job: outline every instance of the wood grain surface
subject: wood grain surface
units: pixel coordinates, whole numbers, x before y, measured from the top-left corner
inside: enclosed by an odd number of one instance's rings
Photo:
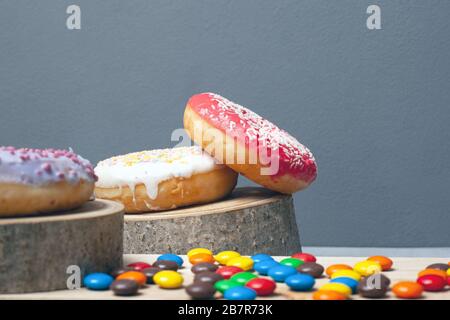
[[[114,296],[111,291],[90,291],[84,288],[74,290],[62,290],[49,292],[22,294],[16,294],[0,295],[0,299],[123,299],[123,297]],[[431,263],[447,263],[450,259],[442,258],[412,258],[392,258],[394,262],[394,269],[384,274],[390,278],[394,284],[398,281],[403,280],[416,281],[417,273]],[[127,299],[167,300],[190,299],[183,288],[170,290],[164,289],[159,289],[155,284],[141,289],[139,295],[125,298]],[[285,284],[278,283],[276,291],[274,295],[263,300],[278,299],[310,300],[313,292],[291,292]],[[341,257],[318,257],[318,262],[326,267],[332,264],[341,263],[353,265],[357,262],[365,259],[367,257],[353,257],[349,258]],[[124,260],[125,264],[140,261],[151,263],[156,260],[157,255],[125,255]],[[440,292],[424,292],[422,299],[433,299],[450,300],[450,292],[448,288],[447,290]],[[183,274],[185,280],[184,284],[188,285],[192,283],[193,277],[189,263],[185,263],[185,267],[179,271]],[[328,282],[328,278],[324,277],[316,280],[315,289]],[[395,299],[394,295],[389,291],[385,299]],[[355,300],[363,299],[357,294],[350,297]],[[221,298],[221,294],[216,294],[216,298]],[[285,257],[274,257],[279,260]],[[186,256],[182,256],[186,262]]]
[[[96,270],[111,270],[122,264],[123,232],[123,205],[114,202],[101,200],[88,202],[78,209],[62,213],[25,217],[4,218],[0,219],[0,293],[16,293],[44,291],[66,288],[67,274],[67,267],[73,265],[78,266],[82,272],[92,272]]]
[[[213,203],[156,213],[125,215],[124,236],[124,252],[131,254],[150,254],[154,252],[170,252],[181,254],[193,247],[207,247],[216,252],[227,249],[238,250],[244,254],[250,254],[255,251],[263,251],[273,255],[284,255],[300,250],[300,242],[293,203],[292,196],[276,193],[263,188],[249,187],[245,188],[237,188],[229,197]]]

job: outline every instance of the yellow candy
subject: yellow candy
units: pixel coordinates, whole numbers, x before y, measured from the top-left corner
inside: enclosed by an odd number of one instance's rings
[[[450,268],[448,269],[447,270],[447,274],[450,278]]]
[[[335,272],[331,275],[331,279],[334,279],[340,277],[348,277],[358,281],[361,279],[361,275],[357,272],[352,270],[346,270],[342,269],[344,270],[339,270]]]
[[[164,270],[166,271],[161,271],[156,273],[153,277],[153,281],[161,288],[168,289],[173,289],[178,288],[182,286],[184,280],[182,276],[177,272],[176,271]]]
[[[369,276],[375,273],[378,273],[382,271],[382,268],[379,262],[366,260],[367,261],[362,261],[355,264],[354,269],[357,272],[363,276]]]
[[[193,255],[200,253],[205,253],[211,255],[213,255],[212,251],[208,250],[210,249],[202,248],[196,248],[192,249],[187,252],[187,256],[190,257]]]
[[[234,257],[236,258],[229,259],[227,263],[225,264],[228,266],[233,266],[238,267],[244,270],[245,271],[251,270],[253,267],[254,262],[251,258],[247,257]]]
[[[352,291],[352,289],[348,286],[342,283],[328,283],[322,286],[321,286],[319,290],[322,291],[326,290],[327,291],[332,291],[344,294],[346,296],[347,296],[351,295]]]
[[[238,252],[234,251],[223,251],[221,252],[220,252],[216,255],[214,257],[216,261],[223,265],[226,265],[229,260],[233,258],[240,257],[240,255]]]

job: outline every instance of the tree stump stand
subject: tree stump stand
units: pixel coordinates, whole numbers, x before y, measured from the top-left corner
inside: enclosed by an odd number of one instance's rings
[[[124,236],[124,252],[130,254],[150,254],[170,252],[178,254],[184,254],[190,249],[196,247],[204,247],[216,252],[224,250],[235,250],[244,255],[250,255],[258,252],[262,252],[273,255],[288,255],[301,250],[292,196],[277,193],[261,188],[238,188],[226,199],[213,203],[156,213],[125,215]]]
[[[123,248],[123,205],[110,201],[97,200],[88,202],[79,209],[59,214],[6,218],[0,218],[0,293],[21,293],[67,289],[67,280],[70,275],[67,271],[68,266],[79,266],[81,273],[81,280],[84,274],[95,272],[108,272],[122,266]]]

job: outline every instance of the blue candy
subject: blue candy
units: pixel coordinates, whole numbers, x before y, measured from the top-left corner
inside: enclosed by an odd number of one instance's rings
[[[315,283],[315,279],[311,275],[305,274],[295,274],[290,276],[289,276],[285,279],[285,283],[289,286],[291,290],[296,291],[309,291],[313,288]]]
[[[357,289],[358,283],[355,279],[347,277],[340,277],[333,279],[329,282],[336,283],[340,283],[344,284],[348,286],[352,289],[352,293],[356,293]]]
[[[114,280],[114,278],[108,274],[104,273],[92,273],[83,278],[83,282],[84,286],[91,290],[108,290],[111,284]]]
[[[269,270],[270,269],[276,266],[279,266],[279,263],[274,260],[264,260],[262,261],[254,264],[254,265],[253,269],[259,273],[261,275],[267,275]]]
[[[250,257],[254,262],[254,263],[258,263],[265,260],[274,260],[270,255],[262,253],[258,253]]]
[[[165,260],[172,261],[178,264],[179,268],[180,267],[182,266],[184,261],[183,260],[181,257],[175,254],[167,253],[168,254],[163,254],[158,257],[157,260]]]
[[[240,287],[233,287],[229,289],[227,289],[224,293],[224,298],[228,300],[252,300],[256,299],[257,294],[256,291],[250,288],[242,286],[238,286]]]
[[[284,282],[286,278],[292,275],[294,275],[298,273],[296,269],[294,267],[283,265],[278,265],[269,269],[268,274],[269,276],[277,282]]]

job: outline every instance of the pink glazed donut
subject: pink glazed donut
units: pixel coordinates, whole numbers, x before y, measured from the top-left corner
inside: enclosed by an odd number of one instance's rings
[[[288,133],[252,111],[244,107],[232,102],[221,96],[213,93],[203,93],[192,96],[187,103],[184,115],[184,126],[190,138],[218,160],[255,182],[271,190],[289,194],[308,187],[315,179],[317,174],[317,168],[315,160],[311,152]]]
[[[17,149],[13,147],[0,147],[0,216],[8,216],[45,213],[76,208],[86,202],[92,195],[96,178],[93,168],[89,161],[70,151],[50,149]]]

